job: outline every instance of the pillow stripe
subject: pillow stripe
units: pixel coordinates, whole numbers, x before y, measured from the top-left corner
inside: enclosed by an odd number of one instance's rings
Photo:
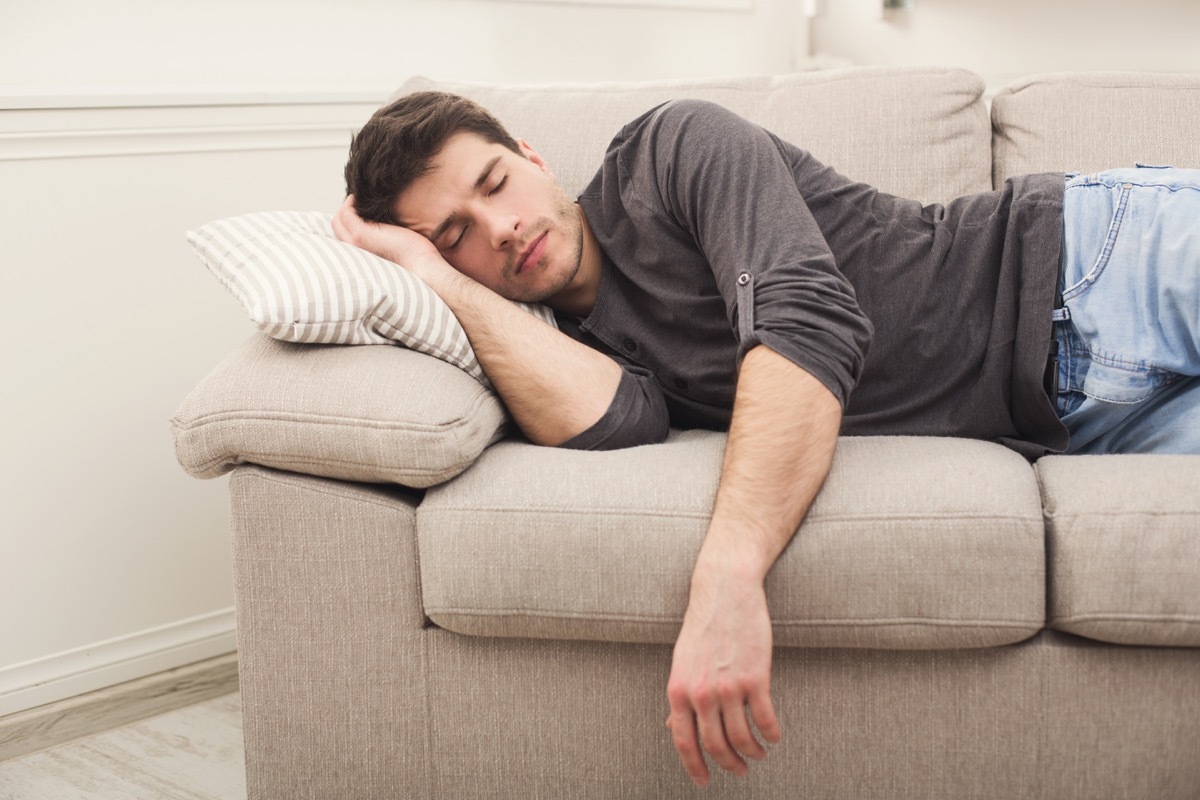
[[[271,337],[291,342],[351,345],[397,343],[456,365],[490,388],[464,330],[440,297],[410,272],[368,252],[335,239],[330,215],[314,212],[281,211],[246,214],[215,221],[187,233],[187,239],[203,263],[242,306],[259,329]],[[554,326],[553,312],[541,305],[517,303],[520,308]]]
[[[270,241],[263,241],[261,236],[243,220],[237,227],[237,232],[246,237],[248,244],[245,260],[247,273],[263,291],[263,311],[268,315],[266,319],[276,319],[284,322],[297,319],[292,305],[292,292],[280,291],[278,287],[286,285],[289,260],[282,254],[274,251]],[[265,258],[257,257],[265,250],[270,257]],[[230,245],[236,247],[236,240]]]
[[[221,235],[221,244],[227,254],[241,270],[233,272],[234,276],[244,276],[243,289],[255,305],[255,321],[261,323],[273,320],[288,322],[294,317],[287,308],[279,308],[284,299],[281,293],[272,290],[275,284],[269,272],[276,268],[269,258],[259,265],[259,247],[254,241],[256,232],[251,228],[244,230],[244,223],[234,219],[229,226],[217,229]],[[244,236],[247,242],[246,252],[239,251],[238,240]]]
[[[310,311],[315,318],[332,320],[340,318],[333,311],[339,294],[330,272],[317,255],[308,239],[299,239],[286,240],[284,250],[294,254],[296,261],[290,266],[300,292],[297,298],[300,307]],[[309,341],[319,343],[328,343],[331,332],[322,333],[319,329],[311,332]]]
[[[280,281],[273,285],[276,294],[283,303],[283,312],[288,319],[296,320],[308,317],[315,320],[328,319],[311,301],[315,288],[310,283],[315,265],[303,262],[305,257],[300,246],[304,240],[263,238],[257,242],[278,258],[278,269],[271,269],[272,277]],[[305,343],[315,342],[318,330],[309,329],[304,336]],[[273,268],[277,262],[270,260],[263,263]],[[288,292],[283,290],[285,285],[290,285],[294,291]]]
[[[260,324],[267,318],[256,298],[262,297],[262,292],[255,291],[256,287],[248,285],[249,276],[237,269],[216,270],[202,254],[202,259],[227,290],[231,292],[248,313],[253,321]],[[234,244],[224,237],[222,229],[210,226],[188,234],[188,241],[201,253],[210,252],[214,258],[229,258]]]

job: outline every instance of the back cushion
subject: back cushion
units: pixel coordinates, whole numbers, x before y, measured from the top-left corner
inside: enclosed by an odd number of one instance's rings
[[[567,194],[575,197],[593,176],[611,139],[625,123],[659,103],[673,98],[699,98],[717,102],[809,151],[844,174],[890,192],[927,202],[948,200],[963,194],[990,189],[990,136],[981,78],[964,70],[933,68],[852,68],[784,75],[689,81],[502,86],[441,82],[417,77],[403,84],[396,96],[427,88],[449,91],[472,98],[496,114],[514,136],[525,139],[546,158]]]
[[[1200,74],[1115,73],[1070,73],[1035,76],[1008,85],[995,94],[992,104],[995,185],[1014,175],[1045,171],[1088,172],[1140,163],[1200,168]]]

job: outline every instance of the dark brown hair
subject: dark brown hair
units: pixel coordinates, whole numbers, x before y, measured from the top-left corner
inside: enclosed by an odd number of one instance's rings
[[[355,209],[364,220],[397,224],[393,216],[393,208],[401,193],[415,181],[431,171],[434,159],[452,135],[463,131],[477,134],[487,141],[520,153],[519,145],[495,117],[480,105],[463,97],[443,92],[425,91],[403,96],[378,110],[353,138],[345,171],[346,191],[355,196]]]

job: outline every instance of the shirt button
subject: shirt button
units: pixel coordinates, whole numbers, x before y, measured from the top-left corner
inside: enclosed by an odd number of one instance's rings
[[[680,378],[675,378],[673,382],[676,387],[681,390],[686,390],[688,386],[687,380]]]
[[[630,338],[625,338],[623,344],[625,351],[631,353],[637,351],[637,344],[634,340]]]

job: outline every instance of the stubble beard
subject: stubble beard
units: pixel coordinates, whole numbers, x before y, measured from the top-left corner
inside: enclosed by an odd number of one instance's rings
[[[563,259],[559,268],[553,273],[546,276],[552,281],[547,285],[514,292],[510,299],[522,302],[541,302],[565,290],[575,278],[580,269],[583,250],[583,225],[580,208],[559,188],[553,216],[542,218],[537,225],[537,230],[552,230],[557,227],[568,247],[562,251]]]

